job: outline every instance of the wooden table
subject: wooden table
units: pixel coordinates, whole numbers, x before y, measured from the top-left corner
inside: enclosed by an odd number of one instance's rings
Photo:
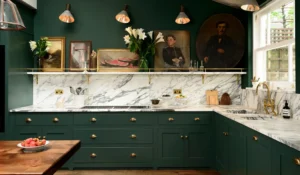
[[[0,175],[51,175],[55,173],[80,147],[80,140],[50,140],[50,143],[45,147],[47,147],[44,151],[33,153],[24,153],[21,148],[17,147],[17,145],[21,141],[0,141]]]

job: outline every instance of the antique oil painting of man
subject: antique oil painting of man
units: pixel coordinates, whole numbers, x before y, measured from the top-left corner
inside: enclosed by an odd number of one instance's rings
[[[203,24],[198,33],[196,44],[196,48],[197,54],[199,60],[203,61],[205,68],[234,68],[239,62],[242,58],[244,54],[245,36],[245,31],[243,26],[237,18],[232,15],[228,14],[219,14],[211,17]]]
[[[155,71],[186,71],[189,66],[190,60],[190,33],[187,31],[166,31],[155,31],[155,35],[159,34],[158,33],[158,32],[162,32],[164,37],[165,41],[164,43],[160,43],[156,45],[155,66]]]
[[[71,71],[81,71],[86,70],[89,68],[91,49],[92,42],[90,41],[71,41],[70,44],[70,55],[69,59],[70,63],[69,62],[70,70]]]
[[[65,63],[65,37],[48,37],[48,42],[49,40],[52,44],[48,52],[49,54],[44,58],[43,65],[43,71],[48,72],[60,72],[64,71]]]

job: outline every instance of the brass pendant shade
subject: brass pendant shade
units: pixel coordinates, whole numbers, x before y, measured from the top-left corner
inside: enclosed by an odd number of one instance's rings
[[[130,19],[127,12],[128,6],[129,5],[125,5],[125,6],[124,10],[123,10],[116,15],[116,17],[115,17],[118,22],[123,23],[129,23],[130,21]]]
[[[177,24],[186,24],[190,22],[190,21],[189,17],[185,14],[184,9],[184,8],[181,4],[181,10],[175,21]]]
[[[260,8],[256,0],[245,0],[245,2],[241,7],[243,10],[252,12],[260,10]]]
[[[21,17],[16,5],[12,2],[9,0],[1,0],[0,5],[0,30],[22,30],[26,28]]]
[[[66,5],[66,9],[59,17],[60,21],[67,23],[73,23],[75,20],[73,16],[70,11],[71,5],[69,4]]]

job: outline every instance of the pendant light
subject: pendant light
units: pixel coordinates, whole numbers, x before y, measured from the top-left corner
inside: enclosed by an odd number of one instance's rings
[[[21,17],[16,5],[10,0],[1,0],[0,5],[0,30],[22,30],[26,28]]]
[[[70,11],[71,7],[71,6],[70,4],[66,4],[66,9],[59,17],[59,18],[62,22],[69,23],[73,23],[75,20],[73,16]]]
[[[186,24],[190,22],[190,21],[189,17],[185,14],[183,5],[181,5],[181,9],[180,12],[175,21],[177,24]]]
[[[118,22],[123,23],[129,23],[130,21],[130,19],[127,12],[128,8],[128,5],[125,5],[125,6],[124,10],[123,10],[116,15],[116,17],[115,17]]]
[[[256,0],[245,0],[245,2],[241,7],[243,10],[252,12],[260,10],[260,8]]]

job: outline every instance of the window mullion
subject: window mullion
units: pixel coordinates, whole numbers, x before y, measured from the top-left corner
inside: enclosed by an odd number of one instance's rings
[[[288,72],[289,82],[293,82],[293,46],[291,43],[288,47]]]

